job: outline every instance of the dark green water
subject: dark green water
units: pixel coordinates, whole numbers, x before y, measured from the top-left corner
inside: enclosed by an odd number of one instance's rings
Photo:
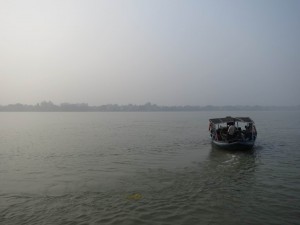
[[[0,224],[173,224],[299,224],[300,204],[300,112],[192,112],[174,113],[0,113]],[[229,152],[212,148],[208,136],[208,118],[227,115],[236,116],[249,116],[255,120],[259,138],[253,151],[243,152]]]

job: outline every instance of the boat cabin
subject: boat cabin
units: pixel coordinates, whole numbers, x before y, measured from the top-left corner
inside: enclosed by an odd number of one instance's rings
[[[228,143],[237,142],[255,141],[257,134],[254,122],[251,118],[247,117],[227,117],[223,118],[219,118],[209,119],[209,129],[212,140],[219,142],[226,142]]]

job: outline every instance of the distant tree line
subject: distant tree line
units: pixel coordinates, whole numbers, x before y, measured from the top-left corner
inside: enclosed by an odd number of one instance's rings
[[[11,104],[3,106],[0,105],[0,111],[3,112],[156,112],[183,111],[262,111],[285,110],[300,110],[300,105],[296,106],[237,106],[214,106],[210,105],[204,106],[188,106],[190,105],[182,106],[160,106],[153,104],[149,102],[143,105],[138,105],[130,104],[126,105],[110,104],[98,106],[90,106],[86,103],[78,103],[74,104],[68,103],[64,103],[57,105],[50,101],[44,101],[35,105],[29,105],[17,103],[18,104]]]

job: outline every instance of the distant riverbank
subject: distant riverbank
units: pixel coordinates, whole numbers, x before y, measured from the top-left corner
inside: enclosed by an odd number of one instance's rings
[[[289,111],[300,110],[300,105],[294,106],[262,106],[256,105],[252,106],[240,105],[214,106],[210,105],[204,106],[192,106],[188,105],[182,106],[160,106],[155,104],[149,103],[151,102],[141,105],[129,104],[127,105],[109,104],[98,106],[91,106],[86,103],[64,103],[57,105],[50,101],[44,101],[35,105],[28,105],[19,103],[15,104],[11,104],[3,106],[0,105],[0,111],[3,112],[154,112],[187,111],[283,111],[287,110]]]

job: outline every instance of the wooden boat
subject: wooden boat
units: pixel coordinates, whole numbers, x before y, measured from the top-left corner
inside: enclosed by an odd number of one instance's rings
[[[223,149],[238,150],[243,150],[252,149],[255,143],[256,138],[257,134],[256,128],[254,122],[251,118],[247,117],[232,117],[228,116],[223,118],[217,118],[209,119],[209,130],[211,139],[213,145]]]

